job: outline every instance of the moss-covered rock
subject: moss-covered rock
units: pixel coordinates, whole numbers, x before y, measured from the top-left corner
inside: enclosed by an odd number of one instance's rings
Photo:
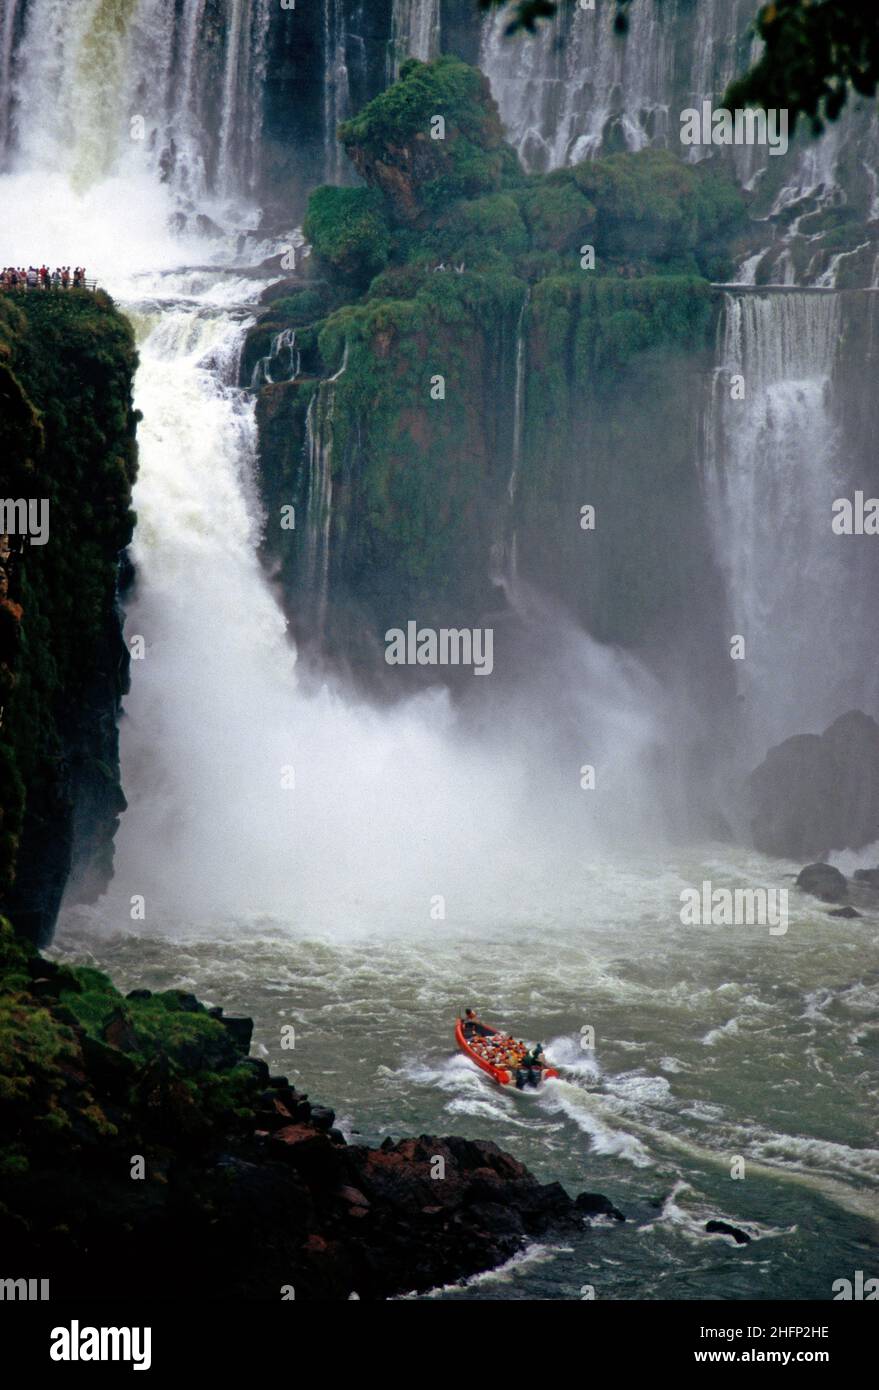
[[[329,269],[347,284],[364,287],[386,264],[391,246],[390,230],[385,216],[383,199],[372,189],[323,186],[311,196],[303,231],[316,253]]]
[[[512,168],[497,109],[485,77],[476,69],[448,55],[428,64],[411,58],[401,68],[399,81],[369,103],[358,116],[339,127],[339,140],[360,175],[384,194],[396,222],[419,226],[443,211],[450,201],[499,189],[504,171]]]
[[[528,539],[519,556],[524,570],[555,588],[598,633],[620,642],[641,643],[660,616],[663,593],[673,605],[692,581],[694,565],[708,563],[701,535],[690,566],[656,543],[646,564],[621,535],[591,546],[607,560],[606,574],[591,566],[588,585],[569,508],[598,497],[636,506],[639,491],[662,491],[657,509],[673,531],[700,526],[692,377],[702,367],[715,316],[709,280],[726,275],[746,217],[742,195],[712,162],[689,166],[662,149],[616,155],[545,175],[524,176],[501,139],[495,107],[481,74],[454,59],[404,65],[400,80],[340,131],[342,140],[369,188],[316,190],[306,226],[319,254],[310,282],[325,298],[304,289],[286,320],[276,301],[255,334],[290,326],[304,350],[298,380],[263,388],[258,409],[263,486],[271,518],[285,502],[296,505],[297,528],[266,527],[266,549],[282,579],[297,640],[344,656],[345,665],[382,674],[383,632],[412,616],[429,625],[478,625],[486,609],[497,608],[498,559],[513,530]],[[370,218],[384,212],[380,273],[357,281],[358,251],[351,209],[368,209]],[[647,447],[649,464],[617,456],[619,440],[631,451]],[[444,139],[431,140],[431,121],[444,115]],[[302,324],[304,306],[315,309],[313,322]]]
[[[42,940],[49,935],[71,867],[79,877],[79,892],[87,898],[102,890],[112,870],[112,838],[124,800],[119,782],[116,713],[127,679],[127,657],[115,602],[120,554],[132,534],[131,492],[136,466],[131,386],[136,359],[130,327],[105,295],[72,290],[65,294],[3,294],[0,298],[0,391],[3,401],[4,496],[43,499],[49,504],[49,540],[37,547],[14,538],[0,556],[0,679],[4,708],[0,739],[0,900],[22,929]]]

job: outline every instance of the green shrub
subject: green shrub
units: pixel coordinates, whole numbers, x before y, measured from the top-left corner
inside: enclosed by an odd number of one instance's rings
[[[311,194],[303,230],[318,256],[343,280],[352,285],[365,285],[385,266],[390,250],[390,233],[383,211],[382,199],[373,189],[323,186]]]

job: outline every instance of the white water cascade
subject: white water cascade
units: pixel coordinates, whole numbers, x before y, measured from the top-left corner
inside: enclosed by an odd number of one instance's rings
[[[5,75],[14,70],[15,80],[0,87],[0,131],[6,130],[5,155],[8,166],[67,172],[75,188],[85,190],[120,169],[146,168],[172,185],[184,214],[197,201],[200,212],[215,213],[207,200],[252,191],[257,175],[270,0],[219,0],[210,12],[202,0],[79,0],[73,6],[65,0],[6,0],[0,30],[0,61]]]
[[[409,56],[424,61],[428,61],[436,57],[440,50],[441,24],[441,0],[394,0],[392,13],[389,58],[389,81],[396,80],[401,65]]]
[[[629,32],[624,38],[614,32],[615,5],[601,3],[593,11],[565,5],[556,21],[541,26],[536,35],[506,35],[509,13],[505,7],[488,15],[483,22],[479,62],[490,81],[508,137],[527,169],[540,172],[626,149],[661,146],[694,161],[719,152],[703,146],[681,146],[681,112],[709,100],[717,108],[730,81],[749,67],[760,51],[750,29],[756,6],[748,0],[647,0],[633,0],[628,8]],[[785,247],[797,230],[798,217],[790,221],[785,210],[796,204],[800,215],[848,203],[866,219],[875,217],[875,191],[879,184],[879,128],[873,104],[852,98],[842,118],[829,126],[819,142],[791,130],[791,144],[783,156],[773,157],[760,145],[734,147],[725,152],[737,179],[761,200],[761,216],[779,217],[779,227],[767,222],[766,247],[777,254],[773,283],[834,284],[838,263],[829,268],[826,257],[806,252],[803,266],[796,270]],[[737,278],[746,283],[761,258],[751,253],[747,267]],[[873,191],[874,208],[863,192],[865,187]]]
[[[413,917],[428,927],[431,896],[443,893],[459,919],[509,920],[510,902],[534,900],[587,840],[597,844],[604,823],[578,791],[575,755],[557,771],[553,735],[520,713],[530,752],[503,730],[469,736],[440,688],[385,712],[358,706],[327,689],[305,696],[297,680],[295,651],[257,555],[261,517],[256,500],[254,396],[237,385],[241,347],[256,298],[272,277],[252,270],[281,246],[239,234],[248,175],[233,180],[232,134],[219,131],[220,177],[231,180],[208,205],[227,231],[201,237],[179,214],[195,184],[164,181],[154,148],[125,134],[152,24],[175,11],[160,0],[125,0],[108,35],[106,7],[85,3],[72,14],[53,0],[35,0],[29,23],[53,20],[46,57],[25,61],[17,90],[18,137],[0,193],[8,210],[0,241],[1,261],[85,262],[135,325],[141,359],[134,394],[142,419],[134,554],[137,582],[125,635],[144,637],[145,657],[135,662],[121,730],[123,783],[129,803],[117,841],[117,874],[101,913],[127,919],[131,894],[144,894],[151,922],[246,920],[254,913],[274,913],[289,921],[350,923]],[[310,531],[321,602],[325,605],[332,499],[329,451],[334,382],[322,384],[312,425],[315,500]],[[637,742],[652,719],[626,664],[606,652],[615,709],[622,708],[621,685],[638,707]],[[255,70],[230,57],[244,40],[244,10],[230,13],[223,81],[249,83]],[[184,92],[195,109],[203,99],[203,59],[184,44]],[[526,768],[551,768],[564,793],[542,791]],[[189,3],[175,10],[191,42],[198,32],[197,13]],[[156,45],[149,70],[170,103],[171,75],[160,71]],[[190,114],[169,108],[174,130],[185,132]],[[48,84],[59,92],[58,104],[44,101]],[[187,159],[190,172],[201,158],[194,144]],[[525,832],[531,852],[526,863],[519,847]],[[612,739],[618,723],[603,723]]]
[[[252,372],[250,386],[253,391],[265,384],[275,384],[294,381],[299,376],[301,356],[296,344],[296,331],[292,329],[285,329],[273,336],[268,353],[257,361]]]
[[[349,78],[346,53],[346,29],[344,0],[322,0],[322,35],[324,68],[323,81],[324,181],[331,183],[342,182],[344,155],[337,138],[338,127],[349,115]]]
[[[834,718],[865,698],[858,672],[866,672],[869,628],[862,598],[853,584],[848,541],[831,532],[832,502],[847,491],[831,389],[841,330],[841,300],[833,293],[781,292],[726,294],[707,431],[704,478],[717,560],[726,580],[730,632],[745,638],[745,659],[733,663],[746,732],[752,752],[761,757],[769,745],[794,732],[820,732]]]
[[[306,452],[308,461],[309,497],[307,524],[307,574],[310,591],[316,602],[316,630],[319,640],[323,639],[329,593],[329,567],[330,563],[333,493],[332,467],[334,435],[335,387],[347,368],[349,346],[346,342],[340,367],[337,372],[319,385],[309,404],[306,419]]]

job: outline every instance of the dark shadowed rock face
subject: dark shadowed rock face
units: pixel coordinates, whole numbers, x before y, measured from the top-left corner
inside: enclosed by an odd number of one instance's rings
[[[796,879],[796,886],[823,901],[836,903],[845,901],[848,891],[846,878],[838,868],[826,863],[814,863],[803,868]]]
[[[768,854],[801,860],[825,857],[831,850],[859,849],[879,838],[879,723],[861,711],[851,711],[835,721],[822,735],[796,735],[769,751],[765,760],[748,778],[754,847]]]

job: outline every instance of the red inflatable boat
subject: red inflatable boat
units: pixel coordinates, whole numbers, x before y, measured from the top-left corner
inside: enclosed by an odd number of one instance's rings
[[[504,1030],[481,1022],[472,1022],[458,1017],[455,1026],[455,1035],[458,1046],[475,1065],[492,1077],[501,1086],[511,1085],[515,1088],[524,1089],[525,1083],[536,1089],[545,1079],[558,1076],[557,1069],[547,1065],[530,1068],[530,1075],[537,1078],[517,1086],[517,1070],[507,1065],[498,1065],[482,1055],[472,1044],[471,1039],[490,1038],[496,1036],[505,1039],[507,1035]]]

